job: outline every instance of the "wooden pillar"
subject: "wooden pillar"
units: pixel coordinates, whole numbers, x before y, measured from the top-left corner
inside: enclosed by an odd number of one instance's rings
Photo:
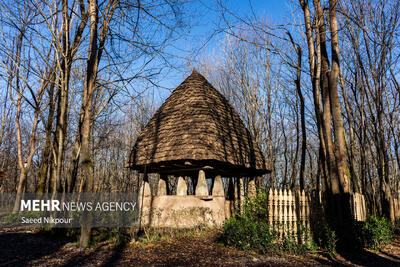
[[[235,207],[237,211],[242,211],[242,207],[244,199],[245,199],[244,190],[244,186],[243,179],[239,177],[236,178],[235,191]]]
[[[234,186],[233,179],[234,178],[230,177],[228,183],[228,187],[227,198],[230,200],[234,200],[235,197],[234,196],[235,191]]]
[[[239,178],[239,197],[240,203],[239,201],[240,206],[240,210],[241,212],[243,211],[243,207],[245,199],[244,183],[244,179],[243,178]]]
[[[234,206],[235,212],[239,211],[240,194],[239,189],[239,179],[241,178],[235,177],[234,190]]]
[[[225,210],[226,218],[229,218],[233,216],[235,211],[235,188],[234,184],[233,179],[231,176],[228,181],[227,199],[226,200]]]
[[[249,198],[254,197],[257,193],[256,188],[256,184],[255,179],[253,179],[249,181],[247,195]]]

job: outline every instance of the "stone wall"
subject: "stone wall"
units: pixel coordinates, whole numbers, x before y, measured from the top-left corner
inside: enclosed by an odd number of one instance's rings
[[[158,192],[156,196],[152,196],[149,185],[146,181],[142,186],[139,192],[139,204],[142,213],[141,218],[141,222],[142,226],[147,226],[163,228],[193,228],[201,225],[214,226],[221,225],[226,218],[225,211],[225,197],[223,184],[221,176],[216,176],[213,181],[213,186],[212,195],[209,195],[204,171],[199,171],[198,181],[195,190],[195,195],[187,195],[187,186],[183,177],[179,177],[178,180],[176,195],[166,195],[166,182],[160,178],[158,188]]]
[[[168,228],[193,228],[202,225],[212,226],[217,225],[221,225],[225,219],[225,197],[214,197],[205,199],[197,196],[190,196],[167,195],[163,196],[154,196],[150,204],[152,208],[145,211],[143,224],[153,227]]]

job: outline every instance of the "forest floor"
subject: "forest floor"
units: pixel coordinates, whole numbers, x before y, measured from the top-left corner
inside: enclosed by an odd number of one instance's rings
[[[400,266],[400,236],[396,236],[395,242],[386,246],[379,251],[367,250],[339,255],[334,259],[327,258],[318,252],[301,256],[286,255],[274,256],[265,256],[236,250],[231,248],[227,248],[218,243],[215,231],[207,231],[170,237],[146,242],[133,242],[122,245],[111,245],[107,242],[99,243],[88,249],[79,248],[70,240],[41,233],[36,233],[30,230],[18,228],[2,228],[0,232],[0,266],[128,266],[240,266],[325,266],[329,265],[342,266]]]

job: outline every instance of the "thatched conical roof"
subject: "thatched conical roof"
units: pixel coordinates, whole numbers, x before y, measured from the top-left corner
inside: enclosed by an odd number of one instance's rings
[[[262,154],[254,138],[247,129],[237,113],[222,94],[217,91],[203,76],[194,70],[190,76],[173,91],[142,131],[138,137],[129,159],[129,166],[140,171],[166,173],[188,172],[203,168],[215,173],[227,176],[245,176],[258,175],[269,172]]]

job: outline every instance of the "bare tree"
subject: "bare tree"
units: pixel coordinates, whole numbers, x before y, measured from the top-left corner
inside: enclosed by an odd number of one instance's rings
[[[351,146],[355,147],[352,128],[357,126],[357,122],[361,121],[361,131],[362,135],[359,140],[362,151],[360,160],[364,166],[369,160],[367,153],[371,148],[368,142],[375,148],[376,158],[373,151],[369,152],[374,159],[370,164],[375,165],[379,180],[380,204],[378,208],[387,217],[394,221],[394,213],[392,203],[391,176],[395,176],[396,171],[399,167],[394,165],[390,166],[391,158],[397,156],[392,154],[390,143],[398,144],[398,140],[393,127],[394,114],[399,111],[395,108],[399,93],[396,89],[396,82],[390,83],[392,75],[393,66],[397,66],[398,62],[396,58],[396,46],[398,49],[398,42],[396,43],[396,32],[399,26],[399,4],[382,1],[355,1],[353,2],[344,2],[340,9],[343,19],[345,41],[349,44],[346,52],[347,56],[343,57],[349,65],[353,66],[353,70],[348,69],[342,80],[343,97],[347,106],[346,86],[353,88],[351,97],[357,104],[360,116],[355,117],[348,113],[350,137]],[[365,169],[358,172],[363,182],[363,190],[368,193],[372,192],[366,188],[367,181]],[[351,158],[350,162],[354,161],[356,156],[354,151],[350,151]]]
[[[13,25],[13,29],[17,34],[12,40],[10,48],[4,43],[4,49],[5,55],[9,64],[3,64],[3,67],[7,69],[9,75],[8,80],[8,90],[11,101],[16,108],[15,122],[16,128],[19,177],[16,191],[17,195],[13,210],[13,214],[19,212],[20,200],[26,189],[27,176],[32,164],[33,158],[38,148],[37,136],[37,132],[42,105],[42,98],[49,81],[48,82],[49,69],[44,68],[43,73],[39,73],[39,77],[42,78],[40,85],[37,89],[30,80],[30,76],[32,71],[32,67],[30,60],[29,50],[25,49],[24,42],[31,42],[31,37],[27,29],[36,15],[34,11],[29,4],[25,4],[18,7],[19,11],[23,14],[19,22]],[[29,136],[27,140],[28,145],[26,151],[25,148],[21,124],[22,118],[22,113],[24,108],[33,108],[33,118]],[[1,10],[4,14],[6,10],[6,6],[1,6]]]
[[[312,20],[308,1],[300,0],[300,4],[303,11],[309,56],[310,74],[313,87],[314,103],[315,110],[319,132],[321,152],[323,178],[326,180],[327,214],[329,222],[342,238],[346,238],[346,226],[351,219],[350,212],[350,184],[346,154],[346,137],[342,119],[341,109],[338,90],[338,78],[340,73],[339,52],[339,42],[336,5],[338,3],[334,0],[329,1],[328,15],[329,19],[326,23],[326,17],[320,1],[314,0],[313,3],[315,12]],[[328,49],[326,24],[328,24],[331,37],[331,58],[329,58]],[[334,141],[331,129],[331,122],[333,125]],[[310,23],[315,19],[315,27]]]

